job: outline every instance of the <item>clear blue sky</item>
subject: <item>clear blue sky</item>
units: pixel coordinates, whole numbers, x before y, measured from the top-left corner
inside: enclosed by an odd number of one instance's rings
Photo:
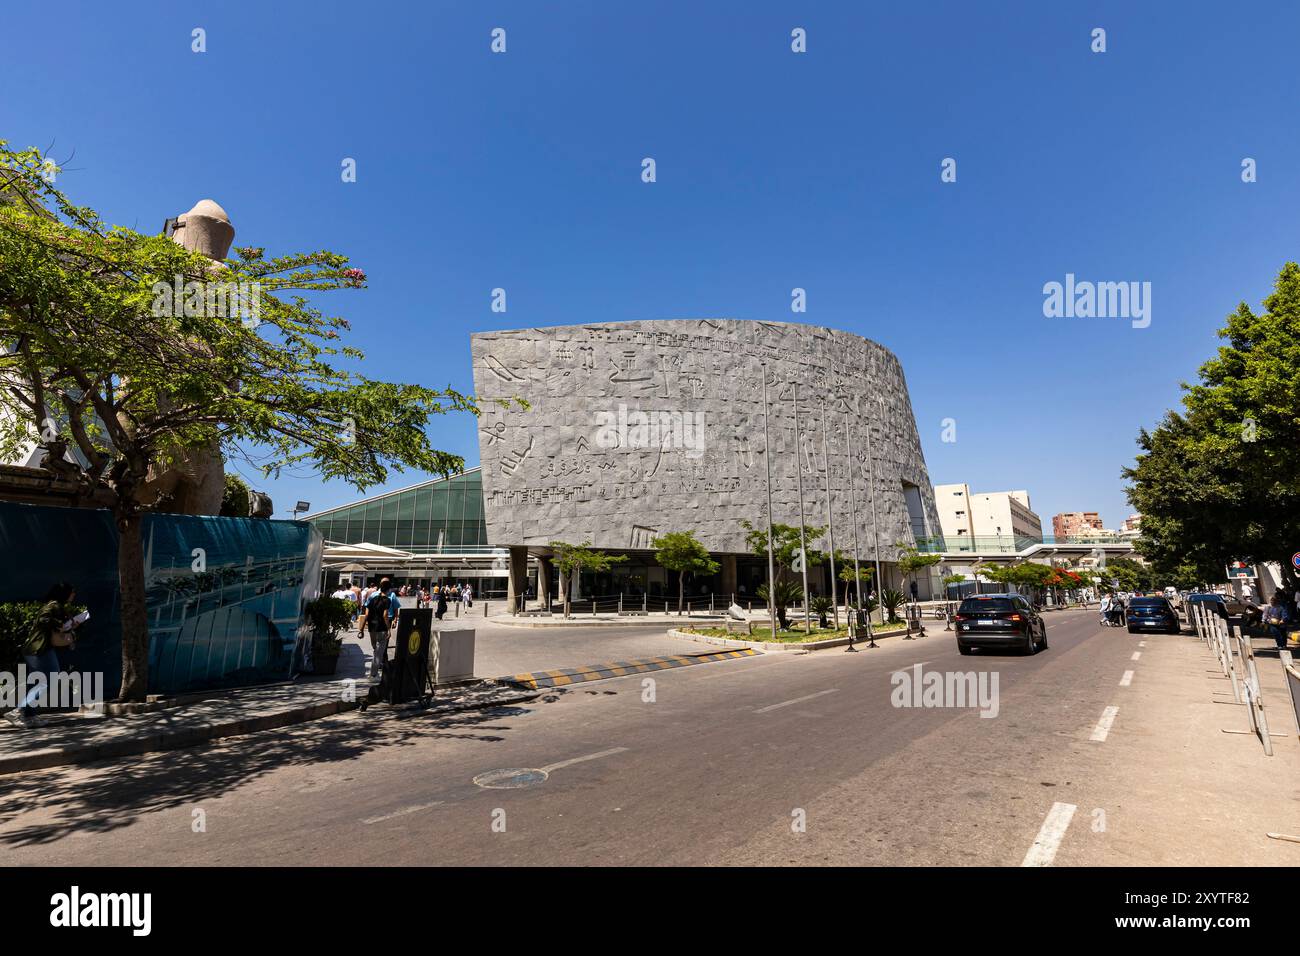
[[[805,321],[860,333],[894,350],[905,368],[932,481],[968,481],[975,490],[1028,489],[1039,514],[1095,509],[1113,527],[1128,513],[1118,470],[1131,461],[1138,427],[1153,424],[1216,345],[1213,331],[1242,298],[1257,306],[1284,260],[1300,257],[1300,75],[1294,56],[1300,18],[1296,4],[1099,3],[623,2],[161,2],[10,4],[0,25],[0,138],[74,156],[59,185],[115,222],[149,231],[208,196],[230,211],[241,243],[278,253],[326,247],[349,255],[371,278],[368,290],[334,293],[325,307],[351,318],[367,375],[471,390],[468,332],[488,328],[698,316]],[[1152,282],[1152,325],[1136,330],[1124,319],[1044,318],[1042,286],[1070,272],[1085,280]],[[319,509],[357,496],[347,485],[286,476],[269,486],[282,514],[301,496]],[[432,423],[434,442],[477,462],[473,422],[464,416]],[[790,289],[807,289],[807,315],[790,314]],[[509,312],[490,312],[490,289],[507,289]],[[1242,157],[1258,160],[1258,183],[1241,183]],[[492,55],[489,32],[506,28],[508,53]],[[640,160],[657,159],[658,183],[640,182]],[[340,182],[342,158],[358,160],[358,183]],[[958,182],[940,183],[942,158],[958,160]],[[808,53],[790,52],[792,28],[807,29]],[[1107,53],[1090,52],[1092,28],[1107,29]],[[191,53],[192,28],[207,30],[207,53]],[[957,442],[939,440],[943,418],[957,419]]]

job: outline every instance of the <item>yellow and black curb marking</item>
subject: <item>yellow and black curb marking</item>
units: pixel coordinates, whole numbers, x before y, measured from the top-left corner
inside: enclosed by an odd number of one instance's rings
[[[565,686],[571,684],[605,679],[711,662],[753,656],[760,653],[753,649],[747,648],[720,652],[669,656],[638,660],[605,662],[581,667],[523,673],[504,677],[499,680],[534,689]]]

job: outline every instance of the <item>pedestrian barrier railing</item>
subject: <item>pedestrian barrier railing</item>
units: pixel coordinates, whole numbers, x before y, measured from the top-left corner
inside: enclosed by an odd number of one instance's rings
[[[1271,756],[1273,752],[1265,712],[1257,668],[1250,636],[1239,629],[1236,636],[1242,664],[1243,675],[1242,681],[1250,728],[1260,739],[1266,755]]]
[[[1298,737],[1300,737],[1300,670],[1294,662],[1290,651],[1283,649],[1279,653],[1284,671],[1284,675],[1291,700],[1292,708],[1293,725]]]
[[[1198,602],[1191,604],[1190,617],[1197,633],[1215,655],[1223,674],[1231,683],[1234,703],[1244,705],[1247,712],[1248,730],[1242,731],[1224,729],[1226,733],[1245,733],[1254,735],[1259,739],[1266,755],[1272,756],[1273,752],[1256,661],[1250,636],[1241,628],[1234,630],[1225,619]],[[1293,708],[1300,690],[1292,688]],[[1300,733],[1300,711],[1297,715],[1297,732]],[[1300,672],[1294,676],[1300,682]]]

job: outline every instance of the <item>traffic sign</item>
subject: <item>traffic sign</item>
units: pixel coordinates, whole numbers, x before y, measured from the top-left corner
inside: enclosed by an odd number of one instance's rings
[[[1296,552],[1298,553],[1293,554],[1292,559],[1293,566],[1300,570],[1300,552]]]

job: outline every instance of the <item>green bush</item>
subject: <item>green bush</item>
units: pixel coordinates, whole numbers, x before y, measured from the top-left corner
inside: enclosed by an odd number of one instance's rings
[[[313,643],[312,652],[314,656],[332,657],[339,654],[342,642],[341,633],[351,624],[353,605],[344,599],[327,596],[320,596],[307,603],[304,608],[304,618],[311,630]]]
[[[36,619],[45,602],[39,601],[26,601],[24,602],[0,602],[0,672],[15,673],[18,664],[22,658],[21,648],[30,635]],[[84,610],[84,605],[75,605],[72,609],[74,614]]]

